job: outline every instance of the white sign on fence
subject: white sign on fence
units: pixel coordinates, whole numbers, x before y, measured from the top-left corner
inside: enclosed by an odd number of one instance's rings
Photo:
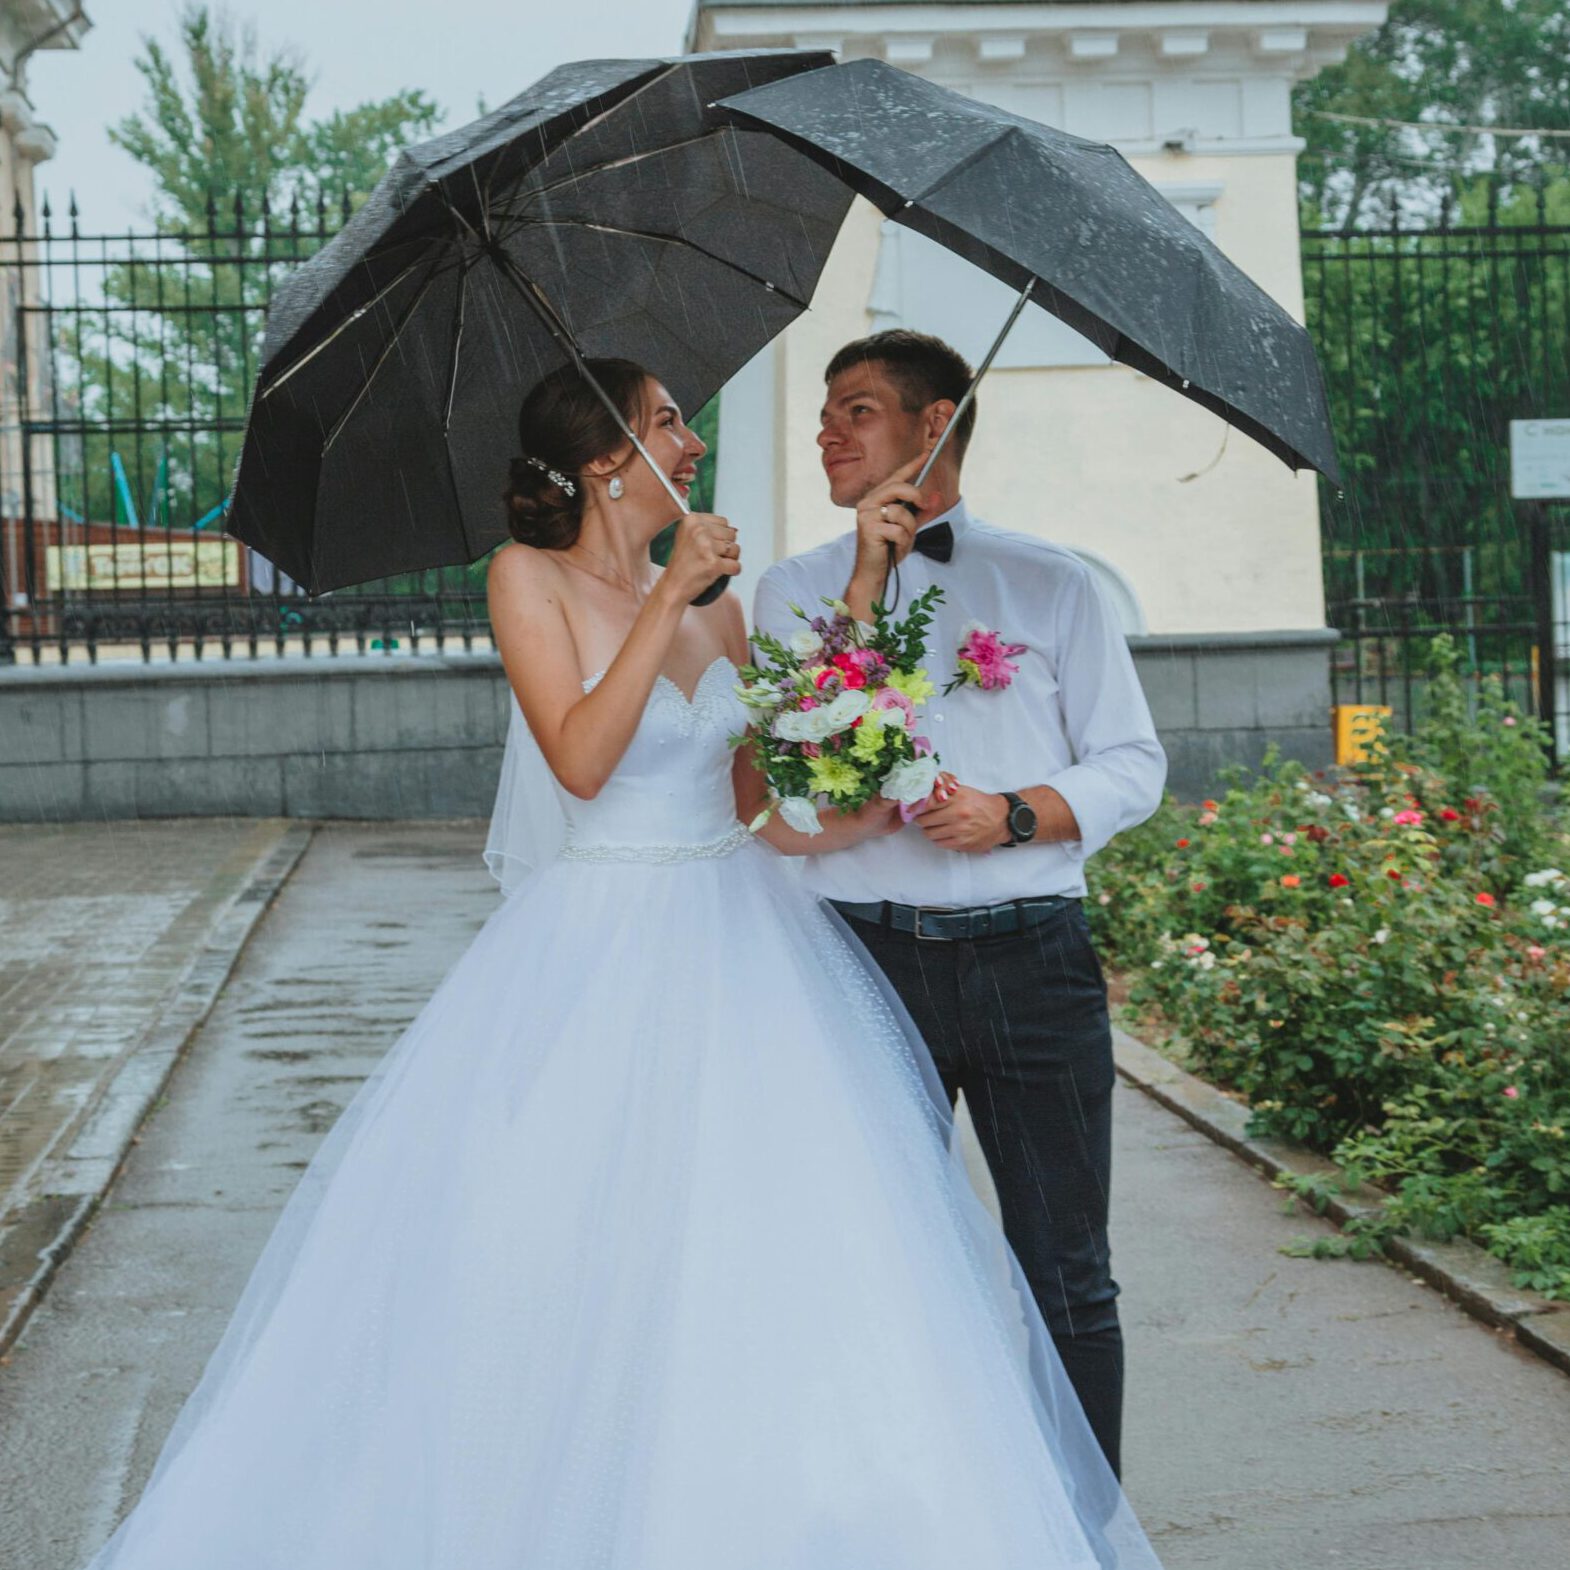
[[[1534,500],[1570,498],[1570,419],[1533,419],[1510,421],[1512,498]]]

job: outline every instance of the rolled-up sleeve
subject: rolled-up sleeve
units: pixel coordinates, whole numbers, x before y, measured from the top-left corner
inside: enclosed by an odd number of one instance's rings
[[[1057,635],[1059,693],[1066,733],[1075,762],[1042,782],[1065,798],[1081,830],[1081,839],[1060,844],[1075,860],[1082,861],[1107,845],[1116,834],[1149,818],[1161,803],[1167,770],[1167,759],[1157,736],[1127,643],[1113,611],[1090,571],[1078,573],[1060,605]]]

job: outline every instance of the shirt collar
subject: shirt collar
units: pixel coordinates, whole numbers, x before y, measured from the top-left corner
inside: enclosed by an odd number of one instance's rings
[[[972,519],[967,504],[962,496],[951,509],[933,518],[918,529],[918,534],[945,522],[950,525],[956,545],[970,526]]]

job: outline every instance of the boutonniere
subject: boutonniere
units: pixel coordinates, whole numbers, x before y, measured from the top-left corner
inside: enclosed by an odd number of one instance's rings
[[[1008,688],[1018,671],[1018,666],[1012,663],[1013,658],[1027,652],[1027,645],[1003,643],[1000,632],[973,621],[965,627],[965,635],[957,651],[958,666],[944,690],[945,695],[962,686],[973,686],[989,692]]]

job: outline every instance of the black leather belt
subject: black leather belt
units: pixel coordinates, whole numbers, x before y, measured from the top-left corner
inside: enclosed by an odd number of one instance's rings
[[[921,940],[958,941],[1005,936],[1033,928],[1080,900],[1072,896],[1049,896],[960,909],[900,904],[886,901],[863,903],[832,900],[828,901],[844,917],[910,934]]]

